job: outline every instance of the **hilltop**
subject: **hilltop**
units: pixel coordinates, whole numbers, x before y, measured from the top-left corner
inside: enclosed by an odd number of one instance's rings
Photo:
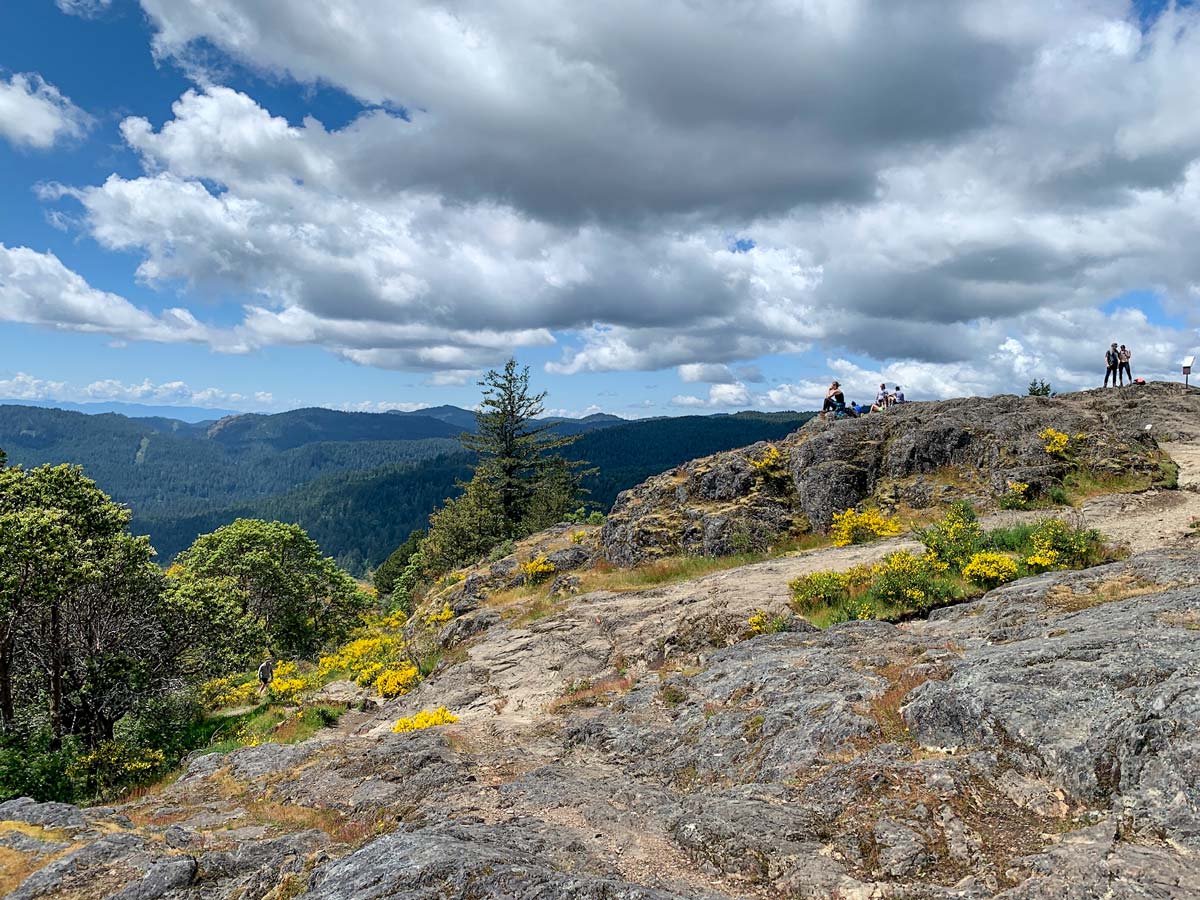
[[[456,407],[439,407],[411,413],[355,413],[316,408],[273,414],[241,414],[198,424],[160,417],[133,418],[115,414],[90,415],[54,409],[0,404],[0,444],[12,462],[27,466],[65,462],[80,464],[113,498],[132,507],[134,532],[148,534],[162,561],[169,561],[197,537],[239,517],[275,518],[302,524],[341,565],[360,575],[378,564],[415,529],[425,527],[430,512],[447,497],[455,495],[472,459],[457,441],[472,413]],[[618,492],[665,468],[700,454],[724,450],[757,440],[774,440],[802,424],[810,414],[745,414],[730,416],[696,416],[628,421],[608,416],[545,420],[561,433],[580,434],[580,441],[567,452],[599,467],[586,484],[593,504],[607,508]]]
[[[410,694],[386,702],[346,681],[327,685],[320,696],[353,708],[307,741],[196,755],[179,779],[114,807],[86,809],[16,800],[0,807],[0,852],[10,868],[11,897],[320,898],[542,897],[547,898],[946,898],[1176,897],[1200,895],[1200,533],[1189,524],[1200,517],[1200,390],[1154,384],[1141,391],[1088,392],[1051,399],[1000,397],[918,404],[861,421],[813,421],[787,436],[683,463],[622,494],[603,528],[563,526],[532,536],[502,555],[456,572],[431,592],[406,626],[432,640],[438,662]],[[845,548],[822,542],[823,510],[863,501],[927,522],[964,495],[978,503],[985,527],[1018,525],[1061,514],[1130,547],[1129,557],[1079,571],[1048,571],[906,621],[852,621],[819,630],[792,610],[788,580],[805,573],[849,570],[919,546],[910,534]],[[454,724],[394,734],[397,719],[442,706],[454,712]],[[1028,484],[1032,509],[1000,509],[1015,483]],[[1049,427],[1072,442],[1061,457],[1047,451]],[[531,584],[538,559],[555,562],[553,580]],[[759,611],[781,623],[772,633],[749,625]],[[704,559],[731,547],[739,557]]]

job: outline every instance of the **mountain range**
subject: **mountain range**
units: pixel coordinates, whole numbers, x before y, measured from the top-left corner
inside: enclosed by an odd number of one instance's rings
[[[345,568],[360,575],[377,565],[446,498],[457,494],[457,482],[469,476],[473,456],[463,450],[457,436],[474,426],[474,413],[454,406],[371,414],[309,407],[276,414],[236,414],[213,421],[190,422],[170,417],[99,414],[23,405],[0,405],[0,444],[12,464],[77,463],[112,497],[132,507],[134,532],[148,534],[165,563],[197,537],[239,517],[263,517],[298,522]],[[590,462],[598,470],[587,479],[590,506],[606,510],[620,491],[695,456],[780,437],[799,427],[811,413],[741,413],[732,415],[670,417],[629,421],[603,413],[579,419],[545,418],[559,433],[580,436],[563,455]]]

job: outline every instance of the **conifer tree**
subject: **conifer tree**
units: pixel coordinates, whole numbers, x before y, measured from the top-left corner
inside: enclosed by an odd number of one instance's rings
[[[476,414],[477,434],[463,434],[460,439],[465,447],[476,452],[480,459],[473,478],[488,483],[498,496],[502,520],[508,537],[519,537],[526,525],[534,498],[555,507],[561,502],[563,512],[571,509],[579,490],[580,462],[566,463],[553,452],[574,443],[578,435],[565,436],[553,433],[554,423],[535,423],[543,415],[546,392],[531,395],[528,365],[519,369],[516,360],[510,358],[501,373],[491,369],[479,384],[484,390],[481,405]],[[555,497],[547,498],[544,492],[553,486]]]

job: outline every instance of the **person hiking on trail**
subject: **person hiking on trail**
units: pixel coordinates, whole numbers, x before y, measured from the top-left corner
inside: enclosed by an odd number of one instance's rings
[[[1108,388],[1110,376],[1113,387],[1118,385],[1120,359],[1117,342],[1113,342],[1105,354],[1105,358],[1106,372],[1103,386]]]
[[[1126,383],[1133,384],[1130,366],[1131,353],[1124,344],[1121,344],[1118,352],[1119,364],[1119,375],[1122,386]]]
[[[841,409],[845,407],[845,402],[844,395],[840,388],[839,382],[835,380],[831,384],[827,392],[822,411],[822,415],[829,411]]]
[[[259,684],[258,689],[258,694],[263,694],[268,688],[273,678],[274,668],[274,660],[269,656],[258,668],[257,672]]]

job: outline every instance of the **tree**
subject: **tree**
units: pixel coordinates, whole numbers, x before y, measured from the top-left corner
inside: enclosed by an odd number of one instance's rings
[[[1028,390],[1028,396],[1043,396],[1047,397],[1052,396],[1051,386],[1046,381],[1039,379],[1034,379],[1029,383]]]
[[[175,560],[184,577],[211,581],[203,589],[217,591],[223,605],[233,604],[240,623],[247,619],[265,636],[268,650],[290,656],[312,656],[324,645],[342,639],[357,623],[370,600],[352,578],[321,553],[319,546],[297,525],[251,519],[241,519],[200,537]]]
[[[569,490],[573,498],[579,491],[581,462],[566,462],[551,453],[576,442],[578,435],[564,436],[553,433],[554,423],[533,424],[544,412],[543,403],[547,392],[530,395],[528,365],[519,370],[515,359],[510,358],[501,373],[491,369],[479,384],[484,389],[482,402],[476,414],[477,434],[463,434],[460,439],[464,446],[478,454],[481,461],[472,479],[488,483],[497,493],[505,537],[514,538],[524,533],[532,499],[552,479],[559,485],[558,490]]]
[[[11,730],[20,710],[25,720],[49,727],[51,749],[57,749],[66,734],[80,734],[89,742],[111,736],[114,723],[169,680],[170,663],[159,605],[162,575],[151,559],[154,552],[146,539],[128,535],[129,510],[113,502],[76,466],[59,465],[25,470],[19,467],[0,469],[0,723]]]
[[[410,533],[407,539],[398,547],[387,558],[374,572],[372,578],[374,586],[379,594],[385,596],[391,594],[397,581],[401,576],[413,555],[419,549],[420,545],[426,534],[425,530],[417,529]]]

